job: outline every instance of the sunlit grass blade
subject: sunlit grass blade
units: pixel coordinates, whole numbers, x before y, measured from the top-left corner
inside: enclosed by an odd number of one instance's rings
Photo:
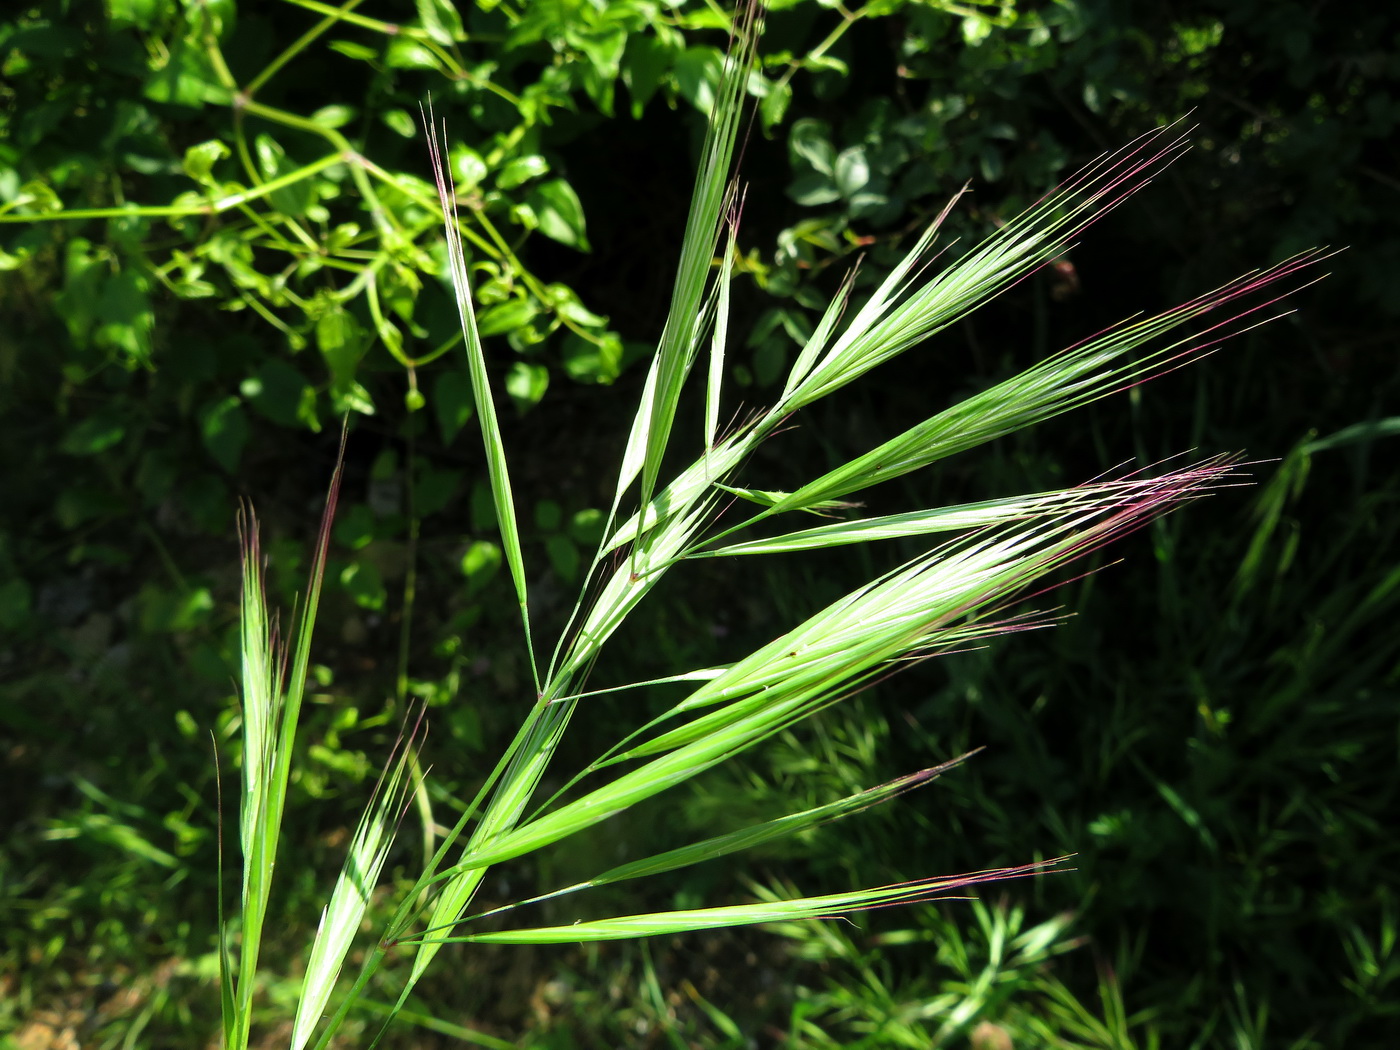
[[[243,552],[243,578],[240,634],[242,668],[244,761],[240,821],[243,872],[240,914],[241,934],[234,987],[220,993],[232,1001],[233,1021],[225,1024],[233,1050],[244,1050],[249,1038],[258,962],[278,849],[287,789],[312,639],[341,479],[345,444],[343,428],[339,456],[326,499],[304,607],[299,619],[289,673],[286,652],[266,608],[264,572],[257,524],[249,508],[239,518]]]
[[[726,208],[733,196],[730,172],[743,110],[744,91],[754,63],[762,18],[762,4],[752,2],[743,4],[735,20],[732,39],[714,99],[682,243],[681,257],[667,318],[657,353],[657,382],[646,420],[640,501],[644,507],[652,500],[683,385],[694,359],[696,344],[695,321],[699,315]],[[620,478],[619,490],[631,482]]]
[[[1063,514],[1088,505],[1103,506],[1115,499],[1127,502],[1159,485],[1155,478],[1139,478],[1091,484],[1047,492],[841,522],[762,539],[741,542],[691,553],[689,558],[788,553],[829,548],[844,545],[963,531],[1019,521],[1028,521]],[[801,508],[807,511],[833,509],[850,505],[832,500]],[[791,494],[766,492],[768,506],[776,506]]]
[[[707,378],[703,446],[707,450],[715,444],[718,429],[721,395],[724,377],[730,307],[730,288],[732,279],[734,258],[738,250],[736,242],[740,203],[732,208],[728,224],[729,230],[717,280],[718,298],[714,320]]]
[[[618,866],[588,880],[559,890],[471,916],[466,921],[472,921],[568,894],[632,879],[652,876],[702,863],[723,856],[755,848],[857,813],[924,785],[966,760],[969,754],[810,809],[774,819]]]
[[[987,530],[939,548],[869,586],[849,594],[697,689],[676,711],[742,701],[631,750],[632,755],[666,751],[578,799],[467,852],[460,862],[465,869],[483,868],[557,842],[708,769],[822,708],[890,663],[917,652],[936,651],[953,641],[964,642],[964,621],[986,613],[1052,570],[1105,544],[1230,476],[1233,464],[1226,459],[1172,472],[1125,504],[1113,497],[1049,521]]]
[[[1167,126],[1099,160],[942,273],[921,283],[918,274],[946,210],[832,342],[830,337],[844,308],[847,288],[838,294],[797,360],[780,403],[719,444],[613,532],[603,548],[605,554],[695,503],[708,485],[720,482],[795,410],[837,390],[884,361],[922,341],[1066,249],[1067,240],[1146,183],[1153,174],[1177,158],[1186,146]],[[1286,280],[1325,256],[1312,251],[1243,278],[1155,317],[1127,323],[1050,358],[1022,374],[950,408],[783,498],[760,517],[793,509],[820,509],[826,502],[1031,425],[1189,362],[1246,326],[1242,322],[1275,301],[1282,293],[1239,311],[1211,330],[1149,351],[1144,357],[1123,363],[1121,359],[1189,321]]]
[[[293,1050],[304,1050],[328,1002],[353,939],[358,932],[394,838],[397,821],[402,813],[408,788],[407,775],[422,724],[422,714],[406,739],[401,740],[372,794],[353,837],[347,857],[320,922],[304,976],[290,1044]]]
[[[806,377],[829,344],[832,336],[848,305],[858,270],[854,268],[846,274],[839,289],[826,308],[821,318],[791,367],[779,403],[785,402],[799,383]],[[925,234],[925,239],[930,239],[944,216],[940,217]],[[906,257],[904,265],[912,265],[916,250]],[[878,301],[882,291],[877,291],[871,300]]]
[[[439,146],[438,131],[430,110],[424,122],[440,205],[443,213],[450,276],[455,295],[469,371],[471,376],[474,402],[483,442],[502,547],[515,589],[532,673],[538,692],[539,678],[530,627],[527,580],[511,483],[505,451],[485,363],[485,356],[476,324],[466,261],[459,225],[455,186],[451,172],[443,157],[447,131],[442,130],[443,146]]]
[[[813,376],[814,371],[830,372],[832,359],[873,329],[894,310],[916,281],[910,276],[929,264],[927,256],[943,224],[956,204],[967,191],[965,187],[949,199],[936,217],[923,231],[901,261],[894,266],[846,325],[830,353],[826,354],[832,333],[848,302],[855,275],[854,270],[849,274],[791,368],[779,404],[787,408],[795,408],[825,395],[819,379]],[[796,400],[795,395],[800,387],[809,390],[811,396]],[[872,361],[863,371],[874,366]]]
[[[797,409],[831,393],[964,316],[1046,262],[1067,251],[1069,240],[1096,218],[1145,185],[1152,175],[1178,158],[1187,146],[1183,137],[1171,138],[1172,126],[1167,125],[1100,159],[935,277],[921,283],[905,277],[921,263],[948,208],[923,235],[905,259],[859,311],[824,356],[781,401],[784,408]]]
[[[769,513],[800,509],[845,496],[925,467],[947,457],[1033,425],[1186,364],[1238,332],[1258,323],[1251,316],[1273,304],[1286,292],[1272,287],[1326,257],[1322,252],[1308,252],[1259,273],[1248,274],[1212,292],[1156,316],[1118,327],[1058,354],[1013,377],[956,404],[801,487],[773,506]],[[1270,298],[1242,310],[1204,332],[1184,337],[1120,364],[1124,356],[1189,321],[1264,289]],[[1307,284],[1321,277],[1310,275]]]
[[[679,474],[670,484],[639,511],[614,530],[602,546],[604,555],[622,547],[674,517],[695,507],[710,491],[715,484],[731,475],[762,439],[763,433],[752,425],[747,425],[714,444],[707,453]]]
[[[242,933],[235,967],[226,967],[221,993],[225,1003],[225,1040],[230,1050],[241,1050],[248,1045],[253,990],[275,847],[275,828],[269,844],[268,810],[270,805],[273,729],[280,711],[282,657],[266,608],[264,572],[258,527],[250,508],[240,511],[239,528],[242,545],[241,663],[243,752],[240,806],[240,841],[242,872],[239,914]]]
[[[567,695],[567,683],[596,657],[601,647],[676,561],[691,547],[696,536],[708,524],[711,498],[707,498],[707,485],[695,489],[694,500],[679,516],[669,519],[664,527],[643,534],[626,561],[615,569],[593,601],[570,643],[557,677],[563,684],[551,690],[550,700]]]
[[[442,937],[443,943],[462,942],[516,944],[579,943],[678,934],[767,923],[775,923],[843,917],[846,913],[946,899],[950,892],[995,881],[1041,873],[1068,858],[1057,859],[1020,866],[994,869],[957,876],[925,879],[855,891],[744,905],[640,914],[553,927],[543,927]],[[436,936],[431,930],[424,937]]]
[[[632,879],[651,876],[761,846],[868,809],[928,783],[964,762],[970,755],[963,755],[948,762],[919,771],[807,810],[787,815],[612,868],[584,883],[590,888]]]
[[[267,817],[272,833],[270,860],[275,853],[277,837],[280,832],[287,787],[290,780],[295,739],[310,663],[313,636],[326,569],[333,526],[342,482],[348,427],[348,417],[343,423],[335,468],[328,489],[320,525],[303,608],[298,618],[295,641],[291,654],[290,674],[286,677],[272,771],[273,779]]]
[[[791,492],[747,488],[715,482],[715,487],[766,508],[774,507],[790,498]],[[805,512],[819,516],[831,516],[829,512],[853,509],[860,505],[849,501],[830,500],[819,502],[800,508]]]

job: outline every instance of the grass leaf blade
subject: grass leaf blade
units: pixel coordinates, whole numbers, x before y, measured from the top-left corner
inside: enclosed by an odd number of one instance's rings
[[[471,379],[475,407],[486,457],[502,546],[515,588],[532,672],[538,693],[539,675],[531,637],[527,584],[518,524],[504,445],[486,370],[484,351],[476,324],[465,255],[458,223],[455,186],[443,155],[446,144],[445,127],[441,146],[430,109],[425,120],[431,161],[443,215],[450,271]]]

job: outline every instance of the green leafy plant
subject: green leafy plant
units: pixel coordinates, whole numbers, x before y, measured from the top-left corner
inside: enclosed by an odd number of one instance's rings
[[[1073,238],[1182,153],[1184,140],[1164,127],[1099,160],[937,274],[926,273],[931,250],[956,197],[863,303],[853,303],[850,281],[826,307],[787,373],[776,403],[722,428],[730,302],[742,192],[730,174],[760,23],[759,4],[746,4],[717,85],[667,320],[633,422],[605,525],[572,614],[552,651],[538,642],[516,502],[470,288],[449,151],[430,121],[429,138],[441,210],[448,216],[446,269],[455,290],[476,418],[485,448],[503,559],[517,601],[534,695],[519,730],[473,800],[440,841],[367,954],[353,986],[332,1005],[342,967],[364,919],[415,769],[417,727],[409,731],[365,810],[309,955],[291,1039],[293,1048],[327,1045],[372,981],[393,975],[399,988],[396,1014],[445,943],[579,943],[816,918],[937,898],[957,888],[1045,869],[1047,862],[815,896],[768,896],[756,903],[659,911],[559,924],[514,924],[515,910],[590,888],[691,866],[848,815],[934,779],[937,766],[828,804],[610,868],[542,896],[473,914],[469,909],[489,869],[561,842],[736,756],[909,663],[1047,623],[1052,617],[1010,610],[1013,600],[1078,558],[1237,477],[1238,459],[1220,455],[1189,466],[1140,468],[1070,488],[965,505],[855,518],[853,496],[1186,363],[1249,324],[1320,257],[1311,251],[1162,313],[1116,326],[950,407],[788,491],[745,484],[744,465],[806,409],[950,325],[1060,254]],[[669,574],[703,571],[708,559],[796,554],[891,538],[922,543],[950,536],[826,606],[742,659],[626,686],[642,697],[680,686],[684,698],[619,733],[617,743],[542,802],[539,789],[573,715],[597,697],[587,689],[588,675],[624,622]],[[231,939],[223,955],[224,1034],[230,1048],[249,1045],[255,978],[336,492],[333,482],[307,599],[288,656],[279,645],[264,602],[256,528],[245,526],[241,932],[236,962]],[[694,461],[665,479],[692,374],[701,425]],[[793,511],[840,519],[808,528],[788,524]]]

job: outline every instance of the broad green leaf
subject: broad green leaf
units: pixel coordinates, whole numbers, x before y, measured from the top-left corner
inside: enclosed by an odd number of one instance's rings
[[[329,49],[357,61],[373,62],[378,60],[380,52],[376,49],[356,41],[344,40],[332,40],[326,45]]]
[[[538,222],[540,232],[554,240],[582,251],[590,251],[582,206],[576,193],[566,181],[555,178],[531,187],[526,195],[526,202],[532,208]]]
[[[240,398],[232,395],[206,406],[200,416],[200,431],[204,446],[217,462],[229,473],[235,473],[249,436],[250,430]]]
[[[305,424],[304,407],[308,393],[314,400],[315,392],[303,374],[281,357],[270,357],[262,364],[256,373],[240,385],[240,392],[246,401],[263,416],[282,426],[294,426]]]
[[[864,148],[860,146],[854,146],[842,151],[835,159],[832,176],[838,189],[843,197],[852,197],[870,181],[870,167]]]
[[[517,944],[575,943],[679,934],[757,924],[789,922],[838,917],[850,911],[933,901],[952,891],[977,884],[1036,874],[1066,858],[1012,868],[994,869],[954,877],[919,880],[857,891],[726,907],[679,910],[576,922],[570,925],[437,937],[428,932],[424,938],[438,944],[457,942]]]
[[[338,381],[333,383],[330,390],[333,411],[336,415],[343,416],[353,413],[371,416],[375,414],[375,407],[370,392],[360,383],[354,379],[347,381]]]
[[[396,36],[390,42],[384,53],[384,63],[392,69],[429,69],[436,70],[441,67],[437,58],[429,48],[417,40],[402,36]]]
[[[529,154],[512,160],[499,170],[496,176],[496,184],[503,189],[513,189],[548,172],[549,166],[545,158],[537,154]]]
[[[634,33],[629,36],[621,68],[621,78],[630,95],[633,119],[640,119],[647,104],[654,95],[660,84],[664,73],[673,66],[673,58],[677,50],[669,38]]]
[[[395,108],[382,111],[378,114],[381,121],[394,132],[404,138],[413,138],[417,132],[417,127],[409,111],[399,108]]]
[[[366,334],[361,324],[342,304],[333,300],[324,301],[323,310],[316,323],[315,332],[318,346],[330,369],[334,382],[339,385],[348,384],[353,378],[359,362],[367,346]]]
[[[610,331],[593,341],[570,331],[563,343],[561,353],[565,370],[574,381],[583,383],[611,384],[621,372],[623,348],[620,336]]]
[[[453,370],[440,373],[433,385],[433,405],[444,445],[450,445],[457,434],[471,417],[474,411],[471,377],[462,371]]]
[[[806,161],[816,172],[828,176],[833,175],[837,154],[831,142],[831,130],[827,123],[815,118],[805,118],[794,123],[789,135],[789,149],[795,162],[799,158]]]
[[[309,119],[315,124],[325,129],[337,129],[348,124],[357,118],[358,110],[350,106],[336,104],[322,107],[312,114]]]
[[[182,167],[185,173],[197,182],[212,183],[210,176],[214,164],[220,160],[231,155],[231,149],[221,140],[210,140],[186,148]]]
[[[786,194],[798,204],[804,207],[815,207],[837,201],[842,195],[839,187],[828,175],[818,172],[808,172],[792,180],[785,189]]]
[[[420,21],[434,41],[445,46],[452,46],[465,36],[464,26],[457,9],[450,0],[415,0]]]
[[[415,463],[414,507],[418,515],[424,517],[437,513],[449,505],[456,495],[464,478],[463,471],[452,469],[439,469],[420,457]]]
[[[100,414],[84,420],[71,429],[64,437],[59,447],[63,452],[73,455],[83,456],[94,455],[118,444],[125,435],[125,426],[113,416]]]
[[[782,123],[792,100],[793,92],[789,81],[769,82],[768,89],[760,104],[760,115],[765,133]]]
[[[577,580],[582,561],[582,555],[575,543],[567,535],[553,534],[545,538],[546,554],[555,573],[565,582],[573,582]]]
[[[594,508],[587,508],[576,512],[572,515],[568,527],[569,535],[579,544],[589,547],[594,547],[602,540],[606,524],[606,518],[601,510]]]
[[[450,151],[453,178],[459,192],[474,190],[487,175],[489,170],[488,165],[478,152],[464,145],[459,145]]]
[[[478,331],[481,336],[495,335],[509,332],[527,325],[538,315],[539,311],[535,303],[528,298],[515,298],[482,311],[478,319]]]
[[[534,508],[534,519],[537,527],[545,531],[555,531],[559,529],[563,520],[563,514],[562,509],[556,501],[548,499],[537,501]]]
[[[345,590],[360,607],[372,610],[379,610],[383,608],[387,599],[387,593],[381,573],[373,562],[365,559],[359,559],[347,566],[340,574],[340,583]]]
[[[116,29],[132,27],[148,32],[156,28],[165,12],[166,4],[161,0],[106,0],[106,5],[112,28]]]
[[[154,101],[198,108],[206,104],[227,105],[232,101],[230,90],[220,83],[203,51],[192,43],[190,37],[182,35],[176,36],[168,53],[162,56],[164,60],[146,80],[143,96]]]
[[[298,165],[287,157],[282,145],[269,134],[261,133],[254,139],[254,149],[259,168],[264,178],[269,181],[285,176],[295,175],[300,169]],[[269,199],[273,205],[287,216],[300,217],[306,215],[316,199],[314,182],[309,176],[280,186],[269,194]]]
[[[511,367],[506,377],[505,384],[506,390],[521,413],[527,411],[541,400],[549,386],[549,374],[546,366],[524,361],[516,361]]]
[[[363,503],[356,503],[340,516],[333,532],[336,542],[353,550],[359,550],[369,545],[375,538],[377,519],[369,506]]]
[[[497,544],[484,540],[477,540],[469,546],[460,563],[460,570],[468,580],[468,595],[479,593],[497,573],[502,562],[502,552]]]
[[[696,45],[688,48],[676,59],[674,69],[679,92],[692,106],[704,114],[710,115],[715,105],[718,87],[722,78],[725,61],[724,53],[712,45]]]

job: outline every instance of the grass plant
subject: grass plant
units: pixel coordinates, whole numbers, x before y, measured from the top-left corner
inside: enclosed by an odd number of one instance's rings
[[[1053,860],[816,896],[767,894],[756,903],[659,911],[565,924],[540,924],[514,917],[541,897],[474,914],[471,907],[488,870],[556,844],[735,757],[911,663],[1053,622],[1054,615],[1012,610],[1027,590],[1046,589],[1064,567],[1173,509],[1239,479],[1241,462],[1233,455],[1120,469],[1078,487],[895,515],[857,516],[863,492],[1196,360],[1228,337],[1268,318],[1273,303],[1311,277],[1320,252],[1305,253],[1152,317],[1130,319],[950,407],[788,491],[769,490],[744,473],[756,449],[874,368],[915,348],[1063,253],[1087,227],[1181,156],[1187,144],[1178,126],[1163,127],[1096,161],[973,250],[943,249],[946,266],[934,273],[930,258],[954,199],[862,304],[848,278],[793,363],[775,403],[746,413],[725,402],[730,290],[744,192],[731,174],[761,19],[760,5],[748,4],[738,20],[704,144],[668,315],[630,431],[604,533],[567,624],[552,649],[539,644],[508,461],[474,312],[456,197],[436,122],[426,121],[447,238],[448,275],[456,298],[504,554],[518,607],[533,687],[520,728],[462,817],[442,836],[366,952],[353,985],[342,979],[417,773],[418,725],[407,731],[367,805],[309,953],[290,1040],[293,1050],[327,1046],[373,982],[390,975],[398,984],[397,1014],[445,944],[586,942],[768,923],[784,924],[945,897],[968,886],[1043,871]],[[843,545],[933,539],[932,546],[796,623],[743,659],[631,684],[642,704],[657,686],[683,684],[690,692],[661,713],[620,729],[616,744],[543,801],[540,787],[573,716],[590,703],[589,674],[618,629],[671,573],[703,572],[709,559],[807,555]],[[286,647],[265,604],[256,523],[244,520],[242,777],[239,834],[243,862],[239,920],[228,923],[222,970],[225,1044],[237,1050],[250,1046],[258,971],[300,705],[339,479],[332,482],[306,601]],[[934,780],[942,766],[929,768],[824,805],[581,877],[547,897],[676,870],[854,813]],[[1010,940],[1011,968],[1039,959],[1043,936],[986,913],[992,941]],[[685,452],[682,404],[694,396],[702,426]],[[992,995],[997,962],[969,980]],[[838,519],[815,527],[791,524],[794,512]],[[936,1032],[958,1024],[951,1016],[928,1019]]]

